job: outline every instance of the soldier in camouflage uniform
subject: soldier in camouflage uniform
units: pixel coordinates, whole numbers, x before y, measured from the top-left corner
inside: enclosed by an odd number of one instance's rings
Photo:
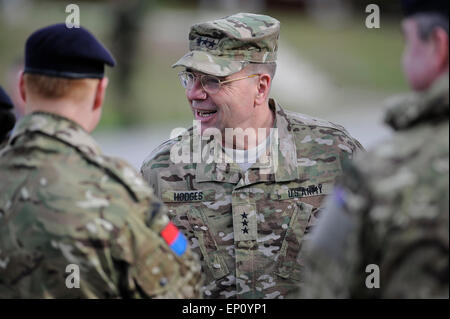
[[[403,26],[407,46],[404,55],[404,66],[406,74],[414,93],[392,99],[385,118],[387,124],[397,131],[394,137],[382,143],[360,158],[356,159],[343,180],[338,183],[328,206],[312,235],[306,250],[307,277],[302,296],[310,298],[449,298],[449,93],[448,70],[448,1],[403,1],[406,16]]]
[[[21,76],[21,93],[26,103],[27,115],[19,121],[16,129],[0,156],[0,284],[0,298],[187,298],[200,297],[201,275],[198,260],[187,249],[187,240],[169,220],[166,209],[134,169],[123,161],[102,155],[99,146],[89,134],[98,122],[107,82],[103,72],[104,64],[114,65],[114,60],[106,49],[85,29],[67,29],[62,23],[37,30],[27,41],[25,74]]]
[[[275,100],[268,97],[276,59],[280,22],[268,16],[241,13],[218,20],[194,25],[190,32],[190,51],[174,65],[187,68],[180,76],[195,117],[200,123],[179,136],[164,143],[154,151],[144,163],[141,169],[144,178],[155,188],[155,192],[169,208],[169,216],[188,238],[192,248],[200,254],[206,279],[203,290],[205,298],[284,298],[295,296],[302,273],[302,260],[298,258],[304,237],[314,223],[324,196],[330,192],[337,177],[341,175],[342,167],[362,146],[348,134],[344,128],[323,120],[284,110]],[[258,149],[264,149],[255,162],[250,161],[249,143],[240,149],[236,145],[232,152],[246,152],[247,162],[239,163],[229,152],[229,145],[220,138],[210,139],[208,131],[215,127],[221,133],[228,128],[256,129],[263,128],[263,138],[258,140]],[[193,150],[188,161],[175,161],[178,150]],[[199,146],[202,154],[208,154],[197,161],[193,158],[200,154],[193,151]]]
[[[13,109],[13,105],[9,97],[0,85],[0,149],[6,144],[8,136],[9,136],[10,132],[14,126],[15,122],[15,117],[12,111]]]

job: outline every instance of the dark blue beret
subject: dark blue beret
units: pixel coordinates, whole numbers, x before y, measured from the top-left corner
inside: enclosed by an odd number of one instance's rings
[[[27,40],[25,48],[25,65],[24,72],[40,74],[51,76],[69,78],[102,78],[104,75],[104,65],[115,66],[115,61],[111,54],[90,32],[83,28],[67,28],[63,22],[40,29],[33,33]]]
[[[13,104],[6,92],[5,92],[1,86],[0,87],[0,108],[3,109],[11,109],[13,108]]]
[[[443,15],[448,18],[449,10],[449,4],[448,0],[402,0],[402,7],[405,18],[419,13],[439,13]]]

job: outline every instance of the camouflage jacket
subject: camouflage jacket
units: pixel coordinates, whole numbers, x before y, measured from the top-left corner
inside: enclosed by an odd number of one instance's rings
[[[356,159],[343,180],[339,182],[327,208],[314,232],[306,250],[307,277],[303,297],[316,298],[430,298],[449,296],[449,88],[448,74],[434,85],[428,92],[396,98],[386,117],[386,121],[398,132],[390,139],[382,143],[360,158]]]
[[[123,161],[102,156],[97,144],[87,132],[70,120],[49,113],[37,112],[23,118],[19,123],[6,148],[1,151],[0,160],[0,298],[125,298],[146,297],[191,298],[200,296],[201,276],[198,260],[188,251],[175,254],[161,236],[166,229],[177,232],[168,220],[166,208],[155,198],[152,191],[135,171]]]
[[[275,126],[278,136],[270,147],[269,162],[255,162],[245,173],[236,163],[213,162],[187,163],[175,164],[170,158],[171,152],[183,143],[191,144],[192,129],[187,139],[180,137],[167,141],[154,151],[142,166],[141,171],[145,179],[154,187],[157,194],[169,208],[169,216],[189,239],[193,249],[201,254],[203,270],[206,274],[206,284],[203,288],[205,298],[286,298],[297,290],[301,274],[302,261],[298,258],[304,235],[315,222],[315,217],[325,195],[331,191],[336,178],[341,175],[343,164],[351,159],[354,152],[363,147],[347,133],[344,128],[322,120],[295,113],[284,111],[272,98],[269,104],[275,115]],[[213,144],[212,149],[221,147]]]

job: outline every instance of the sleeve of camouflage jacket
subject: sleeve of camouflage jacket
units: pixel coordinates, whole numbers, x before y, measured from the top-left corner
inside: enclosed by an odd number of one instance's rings
[[[143,210],[144,223],[141,216],[130,218],[120,235],[114,241],[112,254],[119,264],[124,263],[128,266],[118,285],[130,293],[132,297],[173,298],[201,298],[200,289],[201,280],[200,265],[197,256],[191,253],[188,249],[180,256],[173,252],[166,241],[161,237],[161,233],[169,223],[166,207],[154,197]],[[140,219],[133,222],[134,218]]]
[[[306,278],[301,297],[310,298],[448,298],[448,190],[448,177],[434,179],[436,185],[435,196],[424,194],[419,184],[410,188],[402,185],[399,192],[390,191],[392,198],[387,194],[382,198],[379,193],[389,191],[388,185],[382,188],[379,180],[375,182],[367,168],[363,175],[356,167],[351,167],[342,182],[337,185],[332,196],[327,203],[326,208],[306,250]],[[390,186],[395,187],[397,177],[388,172]],[[415,197],[424,206],[409,207]],[[432,197],[439,198],[439,202],[434,200],[428,201]],[[414,194],[414,189],[419,190],[419,194]],[[377,172],[376,176],[383,175]]]
[[[96,225],[99,230],[109,222],[113,228],[107,235],[104,231],[96,236],[106,235],[111,245],[111,249],[96,251],[94,265],[98,263],[103,266],[98,268],[98,273],[112,271],[117,273],[109,276],[119,289],[118,295],[122,297],[181,298],[199,298],[201,281],[200,266],[197,256],[193,254],[187,248],[180,256],[174,253],[166,241],[162,238],[161,233],[170,222],[167,216],[167,209],[153,194],[149,188],[146,186],[138,191],[147,193],[136,201],[129,194],[117,197],[110,196],[108,208],[110,215],[105,212],[104,216],[111,216],[111,221],[105,220],[104,225]],[[105,194],[114,194],[115,185],[111,184],[111,190],[105,190]],[[85,247],[88,255],[93,247]],[[88,287],[90,280],[85,280]],[[129,200],[124,200],[128,195]]]

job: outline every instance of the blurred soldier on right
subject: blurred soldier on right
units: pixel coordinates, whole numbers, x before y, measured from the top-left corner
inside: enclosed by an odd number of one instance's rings
[[[404,71],[414,93],[391,101],[385,120],[397,132],[393,137],[357,159],[347,170],[346,176],[338,183],[312,236],[306,255],[307,274],[301,297],[312,298],[449,298],[449,90],[448,67],[449,63],[448,10],[448,1],[438,1],[404,0],[402,4],[405,16],[402,25],[406,43],[403,58]]]

